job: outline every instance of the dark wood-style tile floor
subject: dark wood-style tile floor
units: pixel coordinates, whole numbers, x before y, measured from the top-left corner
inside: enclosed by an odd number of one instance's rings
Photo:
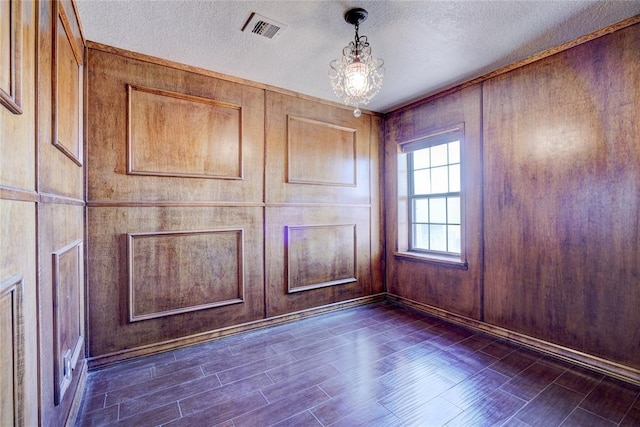
[[[385,302],[330,313],[169,352],[90,373],[77,426],[84,426],[292,426],[510,426],[640,426],[640,388],[494,338]]]

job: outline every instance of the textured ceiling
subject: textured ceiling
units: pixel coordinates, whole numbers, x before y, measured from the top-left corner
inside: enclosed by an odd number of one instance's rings
[[[368,36],[374,56],[384,59],[386,72],[383,88],[366,108],[374,111],[385,112],[416,99],[448,88],[640,13],[640,0],[569,1],[330,1],[128,0],[76,0],[85,36],[88,40],[183,63],[333,101],[337,101],[330,87],[327,76],[329,62],[341,55],[342,48],[353,38],[354,28],[343,20],[344,11],[352,7],[363,7],[369,11],[368,19],[360,26],[360,34]],[[273,40],[240,30],[252,11],[289,26]]]

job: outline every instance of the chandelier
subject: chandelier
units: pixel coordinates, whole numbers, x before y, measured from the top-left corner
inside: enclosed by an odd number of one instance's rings
[[[366,36],[358,36],[359,24],[366,20],[368,13],[364,8],[354,8],[347,11],[344,16],[346,22],[355,26],[355,39],[344,48],[342,58],[331,61],[329,72],[329,79],[334,92],[337,97],[343,100],[345,104],[355,107],[354,116],[358,117],[362,114],[358,105],[366,105],[380,90],[384,76],[383,59],[371,57],[371,49]]]

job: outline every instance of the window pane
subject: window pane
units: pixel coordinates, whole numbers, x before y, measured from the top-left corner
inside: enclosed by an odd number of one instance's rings
[[[447,199],[447,223],[452,224],[460,224],[460,197],[451,197]]]
[[[432,147],[431,148],[431,165],[432,167],[436,166],[447,165],[447,144],[442,144]]]
[[[461,253],[460,225],[449,225],[448,228],[448,252]]]
[[[429,199],[429,223],[435,223],[446,224],[447,216],[446,208],[447,210],[446,198],[436,198],[432,199]]]
[[[450,165],[449,168],[449,186],[450,184],[449,192],[460,192],[460,165]]]
[[[431,194],[444,193],[448,192],[448,169],[447,165],[442,167],[432,168],[431,171]]]
[[[429,225],[429,237],[430,249],[432,250],[445,252],[447,249],[447,242],[446,225]]]
[[[413,238],[412,247],[416,249],[425,249],[425,250],[429,249],[429,226],[425,224],[414,224],[413,229]]]
[[[450,164],[456,163],[460,163],[460,146],[459,141],[455,141],[448,144],[448,151],[449,155],[448,162]]]
[[[420,169],[429,167],[429,148],[425,148],[413,152],[413,165],[414,169]]]
[[[429,194],[430,188],[430,172],[429,168],[424,170],[420,170],[413,173],[414,194]]]
[[[414,205],[414,208],[412,216],[412,222],[417,223],[429,223],[429,199],[417,199],[413,201]]]

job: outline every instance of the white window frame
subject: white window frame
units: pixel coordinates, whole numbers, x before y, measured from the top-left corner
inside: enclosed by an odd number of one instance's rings
[[[464,269],[468,268],[466,259],[465,240],[465,178],[464,167],[465,161],[464,124],[458,124],[412,139],[398,143],[397,174],[398,186],[397,209],[398,213],[397,228],[397,244],[395,256],[430,263]],[[410,189],[410,180],[411,166],[409,160],[409,153],[420,149],[444,144],[456,140],[460,140],[460,254],[442,252],[411,248],[411,205],[412,201]]]

